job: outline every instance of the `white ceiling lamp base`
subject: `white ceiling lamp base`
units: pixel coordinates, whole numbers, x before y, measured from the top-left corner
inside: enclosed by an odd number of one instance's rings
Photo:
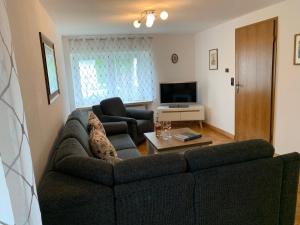
[[[135,20],[133,24],[134,27],[137,28],[137,29],[141,27],[141,21],[137,20]]]
[[[160,18],[163,20],[167,20],[169,15],[168,16],[168,12],[164,11],[163,10],[160,14]]]
[[[133,26],[138,29],[139,28],[141,27],[143,21],[145,21],[146,26],[149,28],[151,28],[153,25],[155,21],[156,17],[156,11],[154,10],[146,10],[142,12],[140,18],[136,20],[133,22]],[[162,11],[160,14],[160,18],[165,21],[166,20],[167,20],[169,15],[168,14],[166,11]]]
[[[150,28],[153,26],[155,20],[155,16],[154,13],[148,13],[146,19],[146,25],[149,29]]]

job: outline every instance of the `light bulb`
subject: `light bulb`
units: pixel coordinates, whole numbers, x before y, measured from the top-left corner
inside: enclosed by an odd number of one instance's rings
[[[169,15],[168,16],[168,12],[164,11],[163,10],[160,14],[160,18],[163,20],[167,20]]]
[[[134,27],[138,29],[139,28],[141,27],[141,22],[139,20],[135,20],[133,24]]]
[[[149,13],[148,15],[147,13],[146,26],[150,28],[151,27],[153,26],[155,19],[155,17],[153,13]]]

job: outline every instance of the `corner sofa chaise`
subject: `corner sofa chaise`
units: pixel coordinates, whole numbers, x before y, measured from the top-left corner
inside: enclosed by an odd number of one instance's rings
[[[295,153],[274,157],[274,148],[263,140],[256,140],[216,146],[205,147],[194,150],[187,151],[181,154],[173,153],[148,156],[141,156],[128,134],[126,122],[104,123],[108,137],[117,150],[120,158],[125,159],[114,166],[94,157],[90,151],[87,128],[87,111],[77,111],[72,113],[61,133],[55,150],[51,158],[47,169],[38,188],[40,206],[44,225],[294,225],[299,172],[299,154]]]

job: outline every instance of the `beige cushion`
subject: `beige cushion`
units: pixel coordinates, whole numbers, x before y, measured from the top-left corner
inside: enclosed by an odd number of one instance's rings
[[[103,125],[97,116],[96,116],[92,111],[89,116],[88,125],[89,132],[90,131],[94,128],[101,131],[105,136],[106,134],[105,130],[103,126]]]
[[[119,157],[118,159],[117,153],[115,149],[105,134],[98,129],[93,128],[90,133],[90,143],[93,154],[98,158],[102,159],[108,162],[114,164],[122,160]]]

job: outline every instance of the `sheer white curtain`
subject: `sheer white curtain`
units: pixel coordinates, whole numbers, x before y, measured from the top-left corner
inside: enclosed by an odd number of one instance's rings
[[[0,192],[1,196],[0,207],[0,224],[14,224],[14,220],[13,215],[10,198],[9,193],[7,187],[5,176],[3,168],[1,156],[0,159]]]
[[[154,99],[155,89],[155,79],[151,37],[85,37],[85,38],[69,38],[70,58],[74,91],[75,107],[82,107],[91,106],[97,104],[103,99],[117,96],[122,98],[124,102],[151,101]]]
[[[33,172],[31,156],[29,144],[25,117],[23,107],[22,98],[18,81],[16,65],[14,57],[8,18],[4,0],[0,0],[0,125],[0,161],[2,157],[3,169],[0,162],[0,171],[2,168],[0,183],[1,187],[0,198],[1,205],[0,224],[19,225],[38,225],[42,224],[41,219],[39,205],[36,192],[35,178]],[[2,206],[6,210],[5,215],[2,210]],[[13,218],[12,216],[10,208],[12,208]],[[7,188],[4,187],[5,183],[7,184]],[[4,183],[3,174],[6,181]],[[8,188],[9,197],[7,194]]]

